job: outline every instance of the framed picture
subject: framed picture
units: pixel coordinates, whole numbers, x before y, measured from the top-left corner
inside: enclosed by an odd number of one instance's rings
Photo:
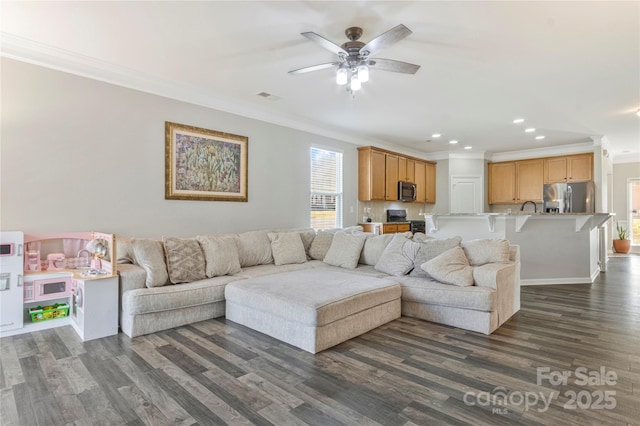
[[[247,202],[247,177],[248,137],[169,122],[165,122],[165,199],[229,201]]]

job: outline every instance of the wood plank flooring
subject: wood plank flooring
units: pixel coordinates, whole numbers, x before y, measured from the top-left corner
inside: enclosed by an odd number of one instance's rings
[[[82,343],[70,326],[0,339],[0,425],[222,425],[507,425],[530,424],[557,425],[640,425],[640,256],[610,259],[608,270],[591,285],[573,285],[522,287],[522,310],[490,336],[405,317],[314,356],[296,348],[221,318],[132,339],[120,335]],[[564,370],[572,375],[565,383],[553,382],[537,373],[541,367],[555,380]],[[594,383],[602,368],[616,377],[603,384]],[[582,383],[582,374],[591,375],[591,383]]]

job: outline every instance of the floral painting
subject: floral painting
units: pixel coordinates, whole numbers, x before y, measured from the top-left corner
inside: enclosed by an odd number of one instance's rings
[[[248,141],[247,137],[168,122],[165,122],[165,129],[166,148],[165,153],[165,199],[247,201],[247,149]]]

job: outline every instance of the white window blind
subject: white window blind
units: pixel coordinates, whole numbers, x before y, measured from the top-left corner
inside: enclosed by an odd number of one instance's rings
[[[342,153],[316,148],[310,148],[311,164],[310,216],[310,226],[315,229],[321,229],[342,227],[342,206],[343,202],[342,185],[343,172],[342,171]]]

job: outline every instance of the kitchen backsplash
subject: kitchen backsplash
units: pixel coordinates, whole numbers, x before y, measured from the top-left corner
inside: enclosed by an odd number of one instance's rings
[[[434,205],[432,204],[405,203],[396,201],[392,202],[358,201],[358,223],[361,223],[368,215],[366,209],[370,209],[370,216],[373,222],[386,222],[386,211],[389,209],[403,209],[407,210],[407,220],[419,220],[423,219],[422,213],[430,213]]]

